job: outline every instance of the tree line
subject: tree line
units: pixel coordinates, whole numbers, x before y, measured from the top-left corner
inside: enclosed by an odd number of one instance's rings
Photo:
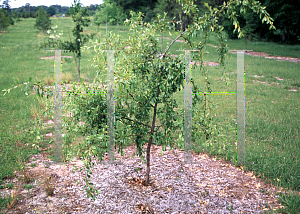
[[[265,19],[261,20],[260,14],[253,15],[252,9],[248,9],[242,12],[242,5],[237,6],[233,9],[238,16],[238,20],[242,29],[245,33],[245,40],[261,40],[287,43],[292,44],[299,43],[300,37],[300,7],[299,0],[289,0],[285,1],[279,0],[260,0],[261,6],[266,8],[274,19],[274,25],[276,29],[270,31]],[[176,24],[176,30],[184,29],[192,23],[193,17],[185,13],[184,14],[183,5],[179,4],[176,0],[128,0],[124,1],[118,0],[105,0],[102,4],[98,6],[97,10],[93,13],[95,22],[98,26],[102,23],[106,23],[106,12],[108,24],[114,25],[121,23],[128,18],[131,10],[137,13],[141,11],[143,14],[143,21],[152,23],[159,13],[163,18],[164,12],[168,12],[166,19],[170,22],[181,21],[181,24]],[[205,4],[206,3],[213,8],[220,8],[230,0],[195,0],[194,3],[198,9],[198,14],[203,15],[210,13]],[[224,27],[224,29],[231,39],[238,39],[238,34],[233,32],[235,25],[232,24],[232,18],[224,16],[219,21]]]
[[[258,14],[252,16],[252,11],[249,9],[241,13],[242,6],[237,6],[233,9],[238,16],[238,20],[241,25],[242,29],[245,33],[245,40],[260,40],[282,42],[293,44],[300,42],[300,7],[299,0],[260,0],[262,6],[267,8],[270,14],[274,19],[274,25],[276,29],[270,31],[265,23],[265,20],[261,20]],[[99,25],[106,23],[106,13],[108,25],[117,25],[123,23],[125,20],[130,18],[130,11],[141,12],[144,14],[142,18],[144,22],[153,22],[158,13],[162,16],[166,10],[168,13],[166,19],[170,22],[181,21],[181,23],[176,25],[175,30],[184,29],[191,23],[193,18],[185,13],[182,5],[175,0],[128,0],[124,1],[118,0],[104,0],[102,4],[98,5],[91,5],[87,7],[87,16],[94,16],[95,24]],[[59,14],[65,14],[65,16],[71,16],[72,12],[72,7],[57,5],[48,6],[32,6],[28,3],[21,7],[12,9],[9,4],[9,0],[4,0],[1,7],[0,18],[0,30],[2,31],[12,24],[14,24],[14,18],[17,22],[21,18],[27,18],[31,17],[36,18],[39,7],[41,7],[51,16]],[[218,8],[229,0],[197,0],[193,2],[198,7],[198,13],[204,15],[210,12],[204,5],[206,2],[210,6]],[[233,33],[234,27],[229,17],[222,17],[219,21],[223,26],[230,39],[237,39],[237,33]]]

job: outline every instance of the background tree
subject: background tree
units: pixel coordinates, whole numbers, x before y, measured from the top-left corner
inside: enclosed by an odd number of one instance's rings
[[[47,13],[51,16],[55,15],[56,14],[56,10],[55,7],[52,6],[47,9]]]
[[[2,8],[6,10],[6,12],[10,13],[11,12],[11,8],[9,4],[10,1],[8,0],[4,0],[2,6]]]
[[[235,11],[239,14],[238,18],[241,28],[244,32],[244,37],[245,43],[244,48],[246,51],[247,47],[247,40],[254,40],[258,38],[257,31],[257,25],[258,27],[260,21],[259,16],[259,15],[254,14],[253,16],[253,11],[248,8],[245,11],[245,13],[240,13],[241,6],[237,7]],[[223,24],[226,31],[230,39],[236,39],[239,37],[238,36],[237,32],[233,32],[235,27],[229,18],[227,18],[223,20]]]
[[[119,1],[121,0],[114,0],[116,1],[117,17],[117,30],[119,25],[119,24],[124,22],[126,19],[127,18],[125,13],[124,12],[123,8],[120,6],[120,2]]]
[[[14,25],[14,20],[15,16],[14,18],[14,13],[12,13],[11,8],[9,4],[10,1],[8,0],[4,0],[2,6],[2,7],[6,12],[6,14],[9,19],[9,21],[10,25]]]
[[[142,12],[143,14],[147,14],[148,11],[149,13],[149,7],[151,11],[152,10],[153,10],[157,1],[158,0],[130,0],[122,1],[118,0],[118,4],[122,9],[123,10],[125,15],[126,15],[126,18],[130,18],[130,11],[132,11],[137,12],[135,13]],[[154,17],[156,17],[155,15]]]
[[[62,6],[60,12],[61,13],[66,14],[64,13],[68,13],[67,12],[69,9],[70,8],[66,6]]]
[[[162,17],[163,17],[165,12],[168,11],[169,8],[168,8],[170,4],[166,1],[168,0],[158,0],[158,2],[157,2],[155,7],[153,11],[157,16],[158,14]]]
[[[97,10],[94,15],[93,18],[94,23],[98,26],[98,30],[99,32],[99,27],[102,22],[103,24],[103,16],[102,18],[103,14],[99,11],[101,10]]]
[[[68,11],[67,10],[66,15],[71,16],[72,16],[73,13],[74,15],[74,8],[72,7],[70,7]]]
[[[266,2],[262,1],[266,7],[270,8],[270,15],[275,18],[274,19],[274,25],[276,26],[277,30],[278,31],[272,31],[269,35],[269,37],[274,38],[274,40],[280,40],[283,42],[292,43],[292,44],[297,42],[297,36],[300,36],[300,2],[297,0],[278,0],[276,1],[266,0],[264,1]],[[264,26],[265,32],[266,30],[266,26]],[[281,36],[275,36],[279,34]]]
[[[249,17],[248,13],[245,14],[240,12],[240,6],[235,8],[235,12],[239,15],[238,19],[242,27],[247,28],[248,32],[252,35],[252,39],[264,39],[269,41],[282,42],[293,44],[297,43],[297,36],[300,36],[300,5],[298,0],[290,0],[286,1],[280,0],[273,1],[269,0],[261,0],[261,2],[264,6],[268,8],[270,15],[274,20],[274,25],[276,29],[270,31],[268,25],[262,21],[258,15],[256,16]],[[224,17],[223,21],[224,23],[225,30],[231,39],[237,39],[238,35],[233,33],[234,26],[230,23],[229,19]]]
[[[61,5],[52,5],[51,8],[52,6],[55,10],[55,14],[53,15],[58,14],[59,14],[61,10]]]
[[[30,3],[26,3],[25,6],[26,13],[27,11],[30,15],[30,10],[31,8]]]
[[[107,0],[103,0],[105,1],[100,5],[98,7],[96,13],[97,14],[94,19],[99,25],[102,23],[106,23],[112,25],[116,25],[117,23],[117,29],[119,25],[119,23],[123,23],[126,19],[127,18],[121,6],[120,6],[118,1]]]
[[[117,24],[118,14],[118,9],[116,3],[116,2],[109,0],[104,0],[103,4],[101,5],[100,12],[102,15],[102,21],[105,22],[106,22],[106,15],[107,13],[107,18],[108,24],[112,25],[116,25]]]
[[[98,7],[98,4],[91,4],[88,8],[88,9],[90,16],[94,16]]]
[[[155,17],[155,13],[153,11],[150,7],[147,7],[147,11],[145,16],[143,20],[145,22],[152,23],[152,21]]]
[[[80,83],[80,69],[81,51],[81,47],[92,38],[94,37],[95,33],[88,34],[84,34],[83,31],[83,27],[87,27],[91,21],[87,16],[89,15],[88,12],[87,7],[83,8],[81,2],[80,4],[80,0],[74,0],[74,3],[70,9],[71,14],[72,16],[72,20],[74,24],[74,27],[72,31],[73,33],[73,40],[72,42],[70,37],[70,41],[66,41],[56,40],[53,38],[49,38],[47,42],[42,45],[41,48],[44,47],[57,47],[64,50],[69,50],[74,53],[74,56],[78,72],[79,80]]]
[[[176,0],[158,0],[153,11],[156,17],[159,13],[162,17],[164,13],[164,11],[168,11],[168,12],[167,16],[169,21],[179,21],[179,23],[176,23],[175,28],[177,31],[185,29],[188,25],[192,24],[193,18],[189,15],[183,12],[183,5],[179,4]],[[197,6],[197,13],[203,15],[204,15],[204,13],[210,11],[204,6],[204,2],[209,2],[210,7],[211,6],[216,6],[215,2],[211,0],[197,0],[199,1],[194,1],[195,6]]]
[[[38,11],[35,25],[35,29],[36,28],[43,31],[45,33],[51,28],[51,24],[50,15],[46,13],[45,12],[42,8],[41,6]]]
[[[0,10],[0,32],[3,32],[4,31],[9,27],[10,23],[9,16],[8,18],[7,13],[3,8],[1,9]]]

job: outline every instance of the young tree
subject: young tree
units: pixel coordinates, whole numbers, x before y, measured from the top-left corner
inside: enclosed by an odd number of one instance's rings
[[[224,62],[227,51],[226,40],[223,34],[223,28],[220,24],[219,20],[220,16],[225,15],[231,17],[236,30],[239,32],[239,37],[244,36],[233,8],[243,4],[242,11],[250,7],[254,12],[262,14],[266,22],[270,25],[270,29],[274,27],[271,19],[265,8],[261,6],[260,2],[254,0],[242,1],[231,0],[226,3],[220,8],[212,8],[206,4],[210,12],[204,16],[200,16],[196,13],[197,9],[192,0],[177,0],[183,7],[184,13],[193,17],[193,24],[189,26],[175,37],[162,54],[155,38],[155,31],[160,31],[163,26],[167,26],[165,17],[157,24],[142,23],[142,12],[137,15],[131,11],[132,18],[125,22],[130,24],[133,35],[128,39],[122,42],[122,37],[110,34],[106,37],[100,44],[96,43],[95,50],[110,50],[122,49],[124,53],[118,52],[115,53],[116,64],[115,65],[115,81],[119,88],[115,91],[116,97],[116,121],[123,125],[116,129],[116,136],[115,141],[122,154],[122,140],[132,137],[135,142],[139,157],[144,158],[143,153],[146,153],[146,162],[147,166],[144,184],[149,186],[150,180],[150,150],[154,138],[158,144],[171,146],[175,145],[171,135],[176,129],[183,127],[183,120],[179,118],[182,117],[183,109],[179,111],[174,111],[178,106],[173,96],[174,93],[183,89],[184,83],[184,65],[179,56],[173,58],[167,54],[173,44],[181,37],[185,40],[191,49],[200,50],[191,56],[194,61],[200,61],[200,68],[206,76],[205,81],[207,91],[211,92],[205,67],[203,67],[203,56],[202,51],[206,43],[206,36],[197,45],[191,41],[191,38],[201,33],[203,28],[211,31],[215,33],[219,41],[218,56],[220,63],[224,68],[225,64]],[[81,156],[87,168],[87,176],[86,180],[87,192],[88,197],[91,196],[95,199],[95,189],[89,179],[91,172],[90,168],[93,164],[91,157],[103,157],[102,146],[105,145],[105,131],[99,133],[92,133],[86,136],[85,142],[81,142],[77,151]],[[107,75],[107,70],[106,57],[100,58],[95,57],[95,61],[99,68],[98,75],[102,74]],[[201,101],[195,92],[200,92],[192,80],[192,90],[195,95],[193,99],[193,106]],[[194,115],[199,122],[204,119],[196,110],[192,109]],[[102,111],[106,110],[101,103],[101,99],[97,99],[98,104]],[[69,123],[70,132],[77,131]],[[91,91],[88,87],[84,86],[80,90]],[[143,151],[143,144],[147,145],[146,151]],[[161,121],[161,125],[157,126],[157,120]],[[83,134],[87,133],[91,130],[85,129]],[[91,105],[86,101],[87,106],[89,109]],[[94,120],[91,122],[98,121],[101,125],[101,120]],[[193,121],[193,129],[197,127]],[[131,47],[125,50],[125,46]],[[101,54],[97,51],[97,57]],[[83,105],[77,105],[79,109]],[[101,119],[105,113],[102,112]],[[69,118],[74,119],[78,120],[78,118]],[[168,27],[171,31],[172,27]]]
[[[116,37],[109,33],[109,38],[104,39],[105,44],[99,44],[99,50],[104,49],[123,49],[125,45],[132,47],[127,51],[123,52],[127,55],[123,58],[120,52],[114,54],[118,59],[115,73],[118,86],[118,90],[116,93],[116,121],[120,121],[124,125],[122,130],[116,130],[117,133],[123,132],[130,133],[130,136],[134,138],[139,156],[143,157],[143,152],[146,153],[146,159],[147,167],[144,185],[149,185],[150,179],[150,150],[154,138],[159,144],[172,146],[175,141],[170,138],[170,133],[183,125],[182,123],[176,123],[180,114],[173,109],[178,106],[172,95],[178,90],[183,89],[184,79],[184,66],[181,60],[177,57],[174,59],[167,55],[170,48],[180,37],[187,41],[191,49],[195,49],[200,50],[198,54],[194,54],[193,58],[198,61],[203,62],[201,52],[206,41],[204,39],[197,44],[193,44],[190,39],[202,31],[203,27],[216,33],[219,41],[219,56],[220,64],[224,66],[224,57],[227,51],[225,43],[225,39],[222,33],[223,27],[218,23],[219,16],[226,14],[232,18],[235,28],[239,33],[239,37],[244,36],[233,9],[237,6],[242,5],[244,9],[249,7],[254,11],[263,15],[265,20],[274,27],[267,11],[262,7],[258,1],[243,1],[243,2],[232,0],[224,4],[220,9],[212,8],[206,4],[210,14],[201,17],[196,13],[197,7],[189,0],[176,0],[183,5],[183,9],[187,15],[193,17],[193,24],[189,26],[174,39],[163,53],[159,53],[158,47],[155,37],[155,31],[161,29],[163,25],[166,25],[165,18],[157,25],[143,24],[141,12],[137,16],[131,11],[132,19],[129,21],[134,34],[126,41],[122,41],[120,37]],[[97,64],[100,71],[105,72],[106,62],[106,56],[103,60],[99,60]],[[193,105],[200,101],[196,93],[193,101]],[[192,81],[193,88],[193,92],[199,91]],[[147,150],[143,151],[143,145],[147,142]],[[156,126],[157,119],[162,122],[160,126]],[[206,81],[207,89],[210,83]],[[159,108],[158,104],[163,104]],[[115,142],[120,142],[118,138]]]
[[[99,32],[99,27],[102,22],[103,24],[104,17],[103,19],[103,14],[99,11],[101,10],[96,10],[96,11],[93,17],[94,17],[94,23],[98,26],[98,30]]]
[[[49,14],[45,13],[45,12],[42,7],[40,7],[36,18],[36,22],[34,27],[40,30],[42,30],[45,34],[51,27],[51,22]]]
[[[175,92],[182,89],[184,85],[184,66],[182,60],[178,57],[172,58],[167,54],[172,45],[181,37],[187,42],[191,49],[199,50],[199,53],[192,54],[192,59],[196,61],[200,61],[200,67],[206,77],[205,79],[206,89],[211,92],[206,70],[203,66],[203,56],[202,51],[206,43],[206,36],[195,45],[191,40],[191,38],[200,34],[203,29],[211,31],[217,35],[219,47],[218,50],[218,57],[222,70],[225,74],[225,55],[227,51],[226,40],[223,34],[223,27],[219,21],[220,17],[225,14],[230,17],[240,37],[244,36],[234,9],[242,4],[241,13],[247,8],[251,8],[254,12],[262,14],[263,20],[270,24],[270,29],[274,28],[272,20],[265,8],[261,6],[260,2],[254,0],[242,1],[231,0],[224,4],[219,8],[213,8],[207,4],[204,5],[209,9],[209,13],[201,16],[197,12],[197,8],[191,0],[177,0],[183,7],[184,13],[193,17],[193,24],[188,26],[170,43],[163,53],[159,53],[159,46],[155,38],[155,31],[159,31],[167,26],[165,17],[157,24],[142,23],[142,12],[137,16],[131,11],[132,19],[125,21],[130,23],[133,34],[127,41],[122,41],[121,37],[113,35],[109,32],[108,36],[100,44],[96,43],[95,50],[108,50],[122,49],[124,53],[123,57],[118,51],[115,55],[116,60],[115,81],[118,86],[116,93],[116,120],[124,125],[116,129],[116,136],[115,141],[122,154],[122,140],[128,140],[132,136],[136,144],[138,155],[144,159],[143,153],[146,153],[146,162],[147,166],[144,184],[149,186],[150,180],[150,152],[153,139],[159,144],[172,147],[174,144],[174,140],[171,135],[176,129],[184,127],[182,118],[183,110],[175,111],[178,106],[175,100],[172,96]],[[96,191],[89,179],[91,172],[91,166],[95,163],[90,160],[93,157],[103,158],[103,144],[105,147],[105,132],[86,134],[91,131],[86,128],[82,134],[86,136],[85,142],[80,143],[78,152],[81,156],[87,168],[86,187],[88,197],[95,199],[95,195]],[[96,58],[95,61],[99,70],[99,75],[103,72],[107,74],[106,56],[102,58]],[[199,115],[197,110],[192,109],[197,120],[193,123],[193,129],[200,129],[195,125],[197,122],[201,123],[205,120],[205,116]],[[196,93],[193,102],[193,106],[201,101]],[[193,93],[200,92],[192,80],[193,89]],[[143,144],[147,145],[146,151],[143,151]],[[70,124],[69,129],[72,133],[74,130]],[[157,126],[157,120],[161,121],[161,125]],[[103,118],[105,114],[97,112]],[[91,90],[87,87],[81,90]],[[125,46],[131,46],[128,50]],[[97,51],[97,56],[101,55]]]
[[[92,38],[94,37],[95,33],[87,34],[83,34],[83,27],[87,27],[91,21],[88,17],[85,17],[89,15],[88,14],[87,7],[83,8],[80,2],[80,0],[74,0],[74,3],[70,9],[71,14],[74,25],[74,29],[72,30],[73,34],[74,40],[67,41],[55,40],[53,38],[49,38],[47,42],[42,45],[41,48],[44,47],[57,47],[64,50],[69,50],[74,53],[74,57],[76,53],[76,55],[75,60],[78,72],[79,78],[79,83],[80,81],[80,69],[81,51],[81,47]]]
[[[1,9],[0,10],[0,32],[3,32],[4,31],[9,27],[10,23],[9,16],[8,18],[7,13],[3,8]]]

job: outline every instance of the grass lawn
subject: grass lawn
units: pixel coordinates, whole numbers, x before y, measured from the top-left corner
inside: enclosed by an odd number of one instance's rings
[[[300,213],[300,199],[300,133],[299,129],[300,123],[300,110],[299,104],[300,98],[299,63],[280,61],[245,55],[246,131],[246,162],[254,162],[254,165],[247,165],[243,168],[254,171],[255,175],[283,188],[294,191],[294,194],[280,194],[280,199],[287,208],[283,213]],[[27,159],[32,155],[40,152],[49,145],[49,141],[43,140],[39,149],[32,147],[32,143],[35,139],[30,133],[37,113],[43,108],[43,101],[27,97],[17,89],[11,91],[9,95],[1,96],[0,103],[0,188],[5,178],[14,177],[14,170],[22,170]],[[6,33],[0,34],[0,90],[7,89],[16,84],[14,77],[21,82],[27,81],[30,76],[36,80],[44,80],[50,83],[53,82],[53,59],[48,60],[38,58],[53,56],[55,53],[37,49],[38,47],[48,37],[33,28],[36,19],[29,18],[9,27]],[[204,152],[232,162],[235,156],[236,95],[217,95],[208,97],[214,105],[210,112],[218,126],[218,130],[225,130],[227,134],[218,138],[216,142],[208,144],[196,141],[195,152]],[[227,53],[226,58],[226,69],[229,74],[231,84],[226,86],[224,81],[220,80],[221,74],[221,68],[217,66],[208,67],[208,72],[213,92],[227,92],[236,91],[236,54]],[[254,51],[263,52],[278,56],[300,57],[300,46],[289,46],[263,42],[248,42],[248,48]],[[82,49],[81,73],[84,80],[91,81],[95,75],[95,69],[91,63],[95,53],[92,47],[91,49]],[[63,58],[62,72],[66,80],[78,81],[78,76],[74,59]],[[71,19],[65,18],[52,18],[52,23],[58,26],[57,31],[63,30],[63,39],[69,39],[68,28],[71,34],[72,24]],[[211,46],[206,46],[205,62],[217,62],[217,49]],[[204,82],[204,78],[199,70],[195,69],[191,72],[195,83],[201,88]],[[228,40],[228,48],[233,49],[244,49],[244,40]],[[171,54],[184,54],[175,50],[188,48],[184,43],[176,42],[170,49]],[[125,32],[116,31],[116,26],[109,26],[108,30],[127,38],[129,26],[124,28]],[[183,108],[183,91],[175,93],[175,97],[179,105]],[[99,36],[105,36],[105,25],[100,26]],[[208,42],[217,46],[216,38],[213,34]],[[0,210],[8,199],[0,197]],[[177,32],[170,36],[168,32],[164,32],[164,37],[176,38]],[[164,50],[172,40],[164,39]],[[85,29],[98,31],[97,26],[93,25]],[[73,56],[73,53],[63,53],[64,56]],[[119,30],[123,31],[123,26],[119,26]],[[44,130],[42,134],[46,133],[50,130]],[[298,91],[288,91],[292,88]],[[197,41],[196,37],[193,41]]]

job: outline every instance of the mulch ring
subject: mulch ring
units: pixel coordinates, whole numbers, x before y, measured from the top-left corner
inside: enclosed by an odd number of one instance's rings
[[[199,154],[192,153],[193,160],[198,164],[182,164],[184,157],[184,151],[178,149],[162,151],[162,146],[152,145],[151,156],[150,186],[144,186],[146,164],[141,162],[141,158],[134,155],[136,149],[133,145],[124,149],[124,157],[114,151],[116,160],[123,165],[111,165],[105,164],[106,158],[102,164],[95,160],[96,165],[92,169],[91,181],[99,191],[95,201],[87,199],[85,190],[83,189],[85,172],[84,163],[76,157],[73,161],[59,165],[50,160],[46,154],[33,155],[27,164],[28,172],[35,180],[30,183],[34,186],[29,190],[24,189],[23,183],[20,183],[17,194],[19,199],[12,210],[6,210],[10,214],[24,213],[28,214],[39,213],[76,213],[80,214],[95,213],[147,213],[157,214],[168,213],[230,213],[229,209],[234,213],[259,213],[265,211],[284,207],[280,203],[275,193],[282,190],[275,186],[266,183],[261,179],[255,176],[253,172],[247,171],[240,167],[235,167],[231,164],[222,160],[218,160],[203,153]],[[43,181],[48,178],[52,195],[47,195],[46,186]],[[16,173],[15,182],[23,176]],[[13,190],[5,189],[6,194],[11,195]],[[33,162],[35,167],[31,166]]]
[[[52,59],[56,57],[54,56],[51,56],[47,57],[39,57],[39,59]],[[71,56],[60,56],[63,58],[74,58]]]
[[[258,82],[262,84],[268,84],[270,86],[274,84],[279,85],[277,86],[281,85],[277,82],[271,82],[271,83],[260,81],[256,79],[254,79],[253,82],[254,84],[254,82]],[[285,80],[279,77],[275,76],[274,78],[275,78],[280,81]],[[299,91],[295,88],[291,88],[287,91]],[[255,75],[253,77],[257,78],[261,78],[265,76],[261,76]]]
[[[216,62],[204,62],[204,65],[207,66],[217,66],[220,64]],[[191,61],[191,64],[194,65],[195,63],[195,61]],[[200,65],[200,62],[197,62],[196,65]]]
[[[257,57],[264,57],[268,59],[276,59],[278,61],[285,61],[296,62],[294,63],[300,62],[300,58],[290,57],[286,56],[288,57],[273,56],[269,56],[271,55],[263,52],[258,52],[252,51],[250,52],[245,52],[245,54]],[[229,51],[231,53],[235,53],[237,52],[233,52]]]

